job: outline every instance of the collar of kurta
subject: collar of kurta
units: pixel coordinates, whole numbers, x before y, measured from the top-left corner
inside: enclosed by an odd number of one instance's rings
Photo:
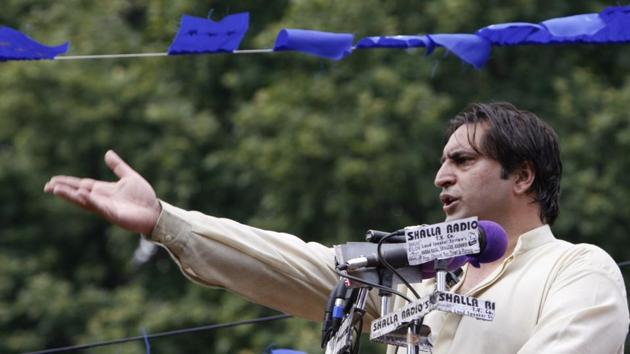
[[[546,224],[531,230],[521,235],[517,241],[517,243],[512,254],[513,256],[517,256],[535,248],[539,247],[547,243],[554,241],[555,239],[549,225]]]
[[[529,251],[544,245],[555,240],[549,225],[546,224],[529,231],[521,235],[519,238],[512,254],[503,259],[500,265],[495,269],[483,280],[472,288],[466,291],[466,294],[471,295],[477,293],[486,288],[498,280],[505,271],[509,264],[515,259]],[[459,282],[449,289],[453,292],[457,292],[461,287],[471,265],[467,263],[464,267],[464,271]]]

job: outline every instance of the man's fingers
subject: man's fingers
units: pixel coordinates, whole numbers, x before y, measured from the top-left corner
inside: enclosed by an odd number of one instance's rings
[[[77,189],[64,185],[56,185],[52,191],[53,194],[60,197],[89,211],[97,213],[104,214],[104,211],[99,209],[104,206],[101,201],[97,202],[94,200],[96,196],[85,189]]]
[[[93,190],[97,186],[101,184],[106,184],[108,183],[98,181],[88,178],[80,178],[69,176],[54,176],[50,181],[45,184],[44,189],[45,192],[51,193],[56,186],[63,186],[68,187],[72,189],[83,189],[89,192]]]
[[[136,173],[133,169],[120,158],[113,150],[108,150],[105,155],[105,161],[108,166],[118,177],[122,178]]]
[[[76,177],[68,176],[55,176],[50,179],[50,181],[46,183],[44,191],[51,192],[54,187],[58,185],[64,185],[69,186],[73,188],[80,188],[81,179]]]
[[[93,179],[87,178],[83,178],[85,179],[81,179],[79,183],[80,189],[83,189],[89,192],[90,191],[92,191],[93,187],[97,181],[96,181]]]
[[[66,200],[76,204],[82,207],[86,207],[86,194],[81,192],[80,190],[67,185],[62,184],[58,184],[51,188],[51,193],[60,197]]]

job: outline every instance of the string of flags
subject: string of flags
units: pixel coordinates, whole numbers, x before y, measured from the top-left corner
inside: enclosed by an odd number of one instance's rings
[[[484,66],[488,60],[493,46],[576,44],[617,44],[630,42],[630,5],[608,7],[598,13],[590,13],[550,19],[537,24],[521,22],[495,24],[484,27],[473,33],[377,36],[366,37],[354,42],[354,35],[350,33],[338,33],[301,29],[282,28],[277,35],[273,48],[241,50],[239,46],[249,28],[249,12],[228,15],[219,21],[186,15],[182,16],[179,29],[166,53],[148,53],[72,56],[65,56],[69,48],[69,42],[55,46],[46,46],[11,28],[0,25],[0,61],[74,59],[205,54],[218,53],[263,53],[285,51],[296,51],[331,60],[341,60],[355,51],[376,48],[393,48],[398,49],[425,48],[427,56],[440,46],[477,70]]]

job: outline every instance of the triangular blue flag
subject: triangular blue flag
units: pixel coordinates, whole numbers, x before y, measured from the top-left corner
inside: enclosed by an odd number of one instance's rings
[[[22,33],[14,29],[0,25],[0,61],[17,60],[31,60],[54,59],[55,56],[65,53],[69,47],[69,41],[59,46],[48,46],[41,44]]]
[[[182,15],[180,28],[168,50],[168,55],[209,53],[228,52],[232,52],[238,48],[248,29],[249,23],[249,13],[245,12],[228,16],[217,22],[204,18]]]
[[[491,52],[491,42],[480,36],[472,34],[433,34],[427,36],[438,46],[444,47],[454,54],[459,58],[467,63],[472,65],[477,69],[481,68],[488,60]]]
[[[514,23],[510,23],[494,24],[483,28],[477,31],[476,34],[490,41],[494,45],[504,46],[526,44],[532,44],[533,38],[538,38],[537,41],[544,37],[548,38],[549,34],[546,28],[539,24],[519,22]]]
[[[588,42],[591,37],[606,26],[605,22],[600,18],[599,14],[584,14],[580,15],[549,19],[540,23],[550,32],[549,43],[565,43]]]
[[[274,46],[274,51],[280,51],[291,50],[303,52],[317,56],[335,60],[341,60],[352,52],[353,35],[346,33],[336,33],[297,29],[282,29],[278,34]]]
[[[602,20],[605,24],[605,27],[594,35],[592,39],[594,43],[615,43],[630,42],[630,6],[624,6],[622,7],[616,6],[614,7],[609,7],[603,10],[599,15]]]
[[[432,44],[431,40],[425,35],[397,35],[393,36],[372,36],[363,38],[354,46],[359,49],[380,48],[403,48],[426,47],[430,47]]]

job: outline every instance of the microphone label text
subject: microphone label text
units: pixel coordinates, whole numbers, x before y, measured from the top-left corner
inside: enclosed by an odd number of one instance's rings
[[[408,259],[410,265],[416,265],[426,263],[438,259],[446,259],[464,255],[480,253],[478,222],[477,217],[471,217],[469,218],[429,225],[414,226],[405,228],[406,243],[406,247]]]

